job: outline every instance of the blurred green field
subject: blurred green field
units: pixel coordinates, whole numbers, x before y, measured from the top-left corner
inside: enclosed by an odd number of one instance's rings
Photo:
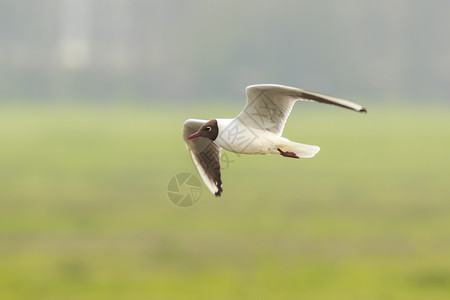
[[[200,201],[191,208],[177,208],[167,198],[167,186],[171,178],[182,171],[197,174],[181,139],[182,123],[188,118],[234,117],[240,108],[223,113],[220,107],[209,107],[199,111],[193,108],[67,107],[2,107],[0,113],[0,299],[450,299],[450,126],[449,109],[370,107],[367,116],[327,106],[303,104],[295,107],[286,127],[284,136],[298,142],[319,145],[322,149],[314,159],[295,160],[276,156],[251,156],[227,154],[232,161],[223,171],[224,191],[222,198],[215,198],[204,188]]]

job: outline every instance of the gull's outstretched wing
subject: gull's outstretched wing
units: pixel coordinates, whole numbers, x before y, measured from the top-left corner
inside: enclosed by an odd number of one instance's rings
[[[328,96],[322,94],[305,91],[297,88],[272,84],[249,85],[246,89],[247,102],[242,112],[238,116],[247,126],[258,129],[267,130],[279,135],[281,135],[288,117],[296,100],[312,101],[339,106],[359,112],[366,112],[366,109],[360,105],[349,101]]]
[[[198,137],[190,140],[186,139],[192,134],[198,131],[201,126],[202,125],[207,122],[207,120],[189,119],[185,121],[183,128],[183,138],[189,151],[193,161],[200,175],[208,189],[216,196],[220,196],[222,191],[222,185],[220,167],[221,148],[208,138]]]

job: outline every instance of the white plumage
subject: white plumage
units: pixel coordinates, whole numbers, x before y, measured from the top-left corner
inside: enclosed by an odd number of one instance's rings
[[[299,158],[311,158],[321,149],[317,146],[293,142],[281,136],[288,117],[296,101],[300,100],[311,101],[339,106],[359,112],[366,112],[365,108],[358,104],[345,100],[286,86],[270,84],[261,85],[253,85],[246,88],[247,103],[245,107],[235,119],[213,119],[209,121],[196,119],[189,119],[184,123],[183,136],[197,170],[210,191],[218,197],[222,193],[222,186],[220,170],[220,157],[222,148],[229,151],[242,154],[280,154],[286,157]]]

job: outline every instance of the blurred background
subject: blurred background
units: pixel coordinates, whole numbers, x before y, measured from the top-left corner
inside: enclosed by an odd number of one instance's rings
[[[0,298],[5,299],[242,299],[448,299],[450,291],[450,162],[447,155],[450,144],[450,38],[449,1],[426,1],[238,1],[50,0],[24,1],[0,0]],[[204,186],[200,201],[187,209],[171,204],[166,191],[171,178],[182,172],[197,174],[181,138],[182,123],[189,118],[235,117],[243,107],[245,86],[258,83],[284,84],[352,100],[368,108],[367,116],[314,103],[297,103],[283,135],[294,141],[321,146],[321,152],[313,159],[295,161],[276,156],[263,157],[227,154],[227,163],[223,167],[224,194],[215,199]]]
[[[2,98],[37,98],[47,101],[61,101],[76,98],[87,98],[97,102],[115,99],[143,99],[147,101],[168,100],[180,102],[223,97],[240,97],[246,85],[263,82],[276,82],[356,97],[370,97],[380,99],[396,97],[411,101],[424,100],[447,100],[450,90],[450,41],[446,34],[450,29],[450,22],[447,17],[448,1],[365,1],[347,0],[338,3],[333,1],[282,1],[275,3],[267,1],[150,1],[89,0],[7,1],[1,2],[1,50],[0,54]]]

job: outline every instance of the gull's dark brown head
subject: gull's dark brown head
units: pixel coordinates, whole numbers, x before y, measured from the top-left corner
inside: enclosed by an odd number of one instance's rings
[[[188,137],[188,140],[199,137],[204,137],[209,139],[213,141],[217,138],[218,134],[218,128],[217,121],[218,120],[214,119],[203,124],[196,133],[192,134]]]

